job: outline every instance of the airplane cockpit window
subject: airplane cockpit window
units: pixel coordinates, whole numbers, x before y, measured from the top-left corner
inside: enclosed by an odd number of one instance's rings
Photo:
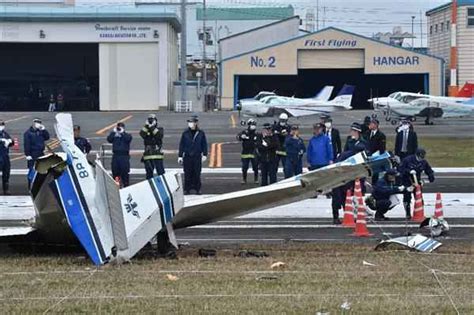
[[[396,97],[401,93],[397,92],[393,92],[395,93],[392,93],[387,97],[392,98],[396,99]]]

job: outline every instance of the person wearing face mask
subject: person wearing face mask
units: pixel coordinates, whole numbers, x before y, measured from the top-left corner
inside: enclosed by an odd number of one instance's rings
[[[24,153],[26,157],[27,162],[27,166],[29,170],[28,175],[28,182],[29,188],[34,175],[34,166],[35,162],[38,158],[44,154],[45,145],[45,141],[49,140],[50,138],[49,132],[45,128],[40,119],[34,119],[32,125],[24,134]]]
[[[259,159],[259,163],[261,172],[261,186],[266,186],[269,184],[274,184],[277,180],[277,168],[275,166],[277,159],[276,155],[276,151],[279,145],[279,140],[277,136],[273,132],[272,127],[270,123],[265,123],[263,126],[262,132],[258,135],[257,140],[257,147]]]
[[[367,143],[365,139],[362,136],[362,131],[361,126],[359,123],[355,122],[351,125],[350,131],[350,135],[347,137],[346,142],[344,147],[344,151],[353,151],[355,146],[358,144],[361,144],[367,147]]]
[[[383,132],[379,130],[379,121],[373,117],[369,125],[368,146],[367,144],[368,155],[371,155],[377,152],[381,154],[385,153],[386,149],[386,137]],[[372,185],[375,185],[378,181],[379,177],[379,173],[372,173]]]
[[[242,184],[247,184],[247,174],[250,163],[254,173],[254,183],[257,184],[259,183],[258,178],[258,162],[256,154],[257,135],[256,130],[257,122],[253,119],[249,119],[247,122],[247,129],[240,132],[237,136],[237,140],[242,143],[241,159],[242,169]]]
[[[9,180],[11,167],[9,153],[9,148],[14,145],[13,141],[10,136],[5,130],[5,122],[0,121],[0,169],[2,172],[2,186],[4,195],[10,195],[9,188]]]
[[[112,144],[112,166],[111,164],[112,171],[112,175],[114,179],[119,179],[121,187],[127,187],[129,184],[130,160],[130,146],[132,139],[132,135],[125,131],[125,125],[123,122],[119,122],[113,130],[107,137],[107,141]]]
[[[288,123],[288,116],[285,112],[279,115],[279,121],[274,123],[273,128],[273,134],[277,136],[278,140],[278,147],[276,151],[276,159],[275,164],[276,172],[278,172],[278,167],[281,162],[283,169],[285,168],[285,161],[287,154],[285,146],[285,142],[286,138],[290,133],[291,127]]]
[[[328,117],[324,119],[325,131],[326,136],[328,136],[332,144],[333,154],[333,159],[334,161],[337,157],[342,151],[342,146],[339,129],[333,128],[333,124],[332,126],[333,121],[331,117],[327,116]]]
[[[91,145],[88,139],[81,136],[80,131],[81,133],[81,129],[79,125],[74,125],[73,129],[74,131],[74,141],[76,146],[86,155],[90,153],[91,149]]]
[[[201,175],[202,163],[207,160],[208,150],[207,140],[204,131],[199,128],[198,123],[198,116],[193,116],[187,120],[188,127],[182,134],[179,145],[178,163],[183,165],[184,175],[184,194],[190,194],[194,189],[197,195],[201,195]]]
[[[406,191],[409,195],[415,188],[411,185],[407,187],[401,185],[397,185],[397,176],[399,175],[396,169],[391,169],[384,173],[384,177],[377,181],[375,185],[371,196],[366,198],[366,203],[369,208],[376,211],[375,216],[375,220],[378,221],[389,220],[385,215],[388,211],[392,209],[400,203],[397,194],[405,193]]]
[[[414,184],[414,177],[416,176],[417,181],[421,186],[425,183],[421,178],[421,174],[424,172],[428,177],[430,183],[434,182],[435,178],[434,176],[434,172],[430,165],[426,159],[426,152],[423,148],[418,148],[414,154],[410,155],[403,159],[399,167],[399,171],[401,175],[402,179],[402,184],[407,187]],[[411,193],[407,191],[404,194],[403,202],[404,204],[407,219],[411,219],[411,213],[410,209],[411,203]]]
[[[164,155],[162,151],[162,145],[164,133],[164,129],[158,126],[157,118],[155,114],[150,114],[147,119],[144,126],[142,128],[139,133],[144,141],[144,153],[142,158],[142,162],[144,163],[146,174],[146,178],[149,179],[153,177],[156,168],[157,175],[163,175],[165,172],[163,163]]]
[[[303,161],[303,156],[306,151],[306,148],[304,142],[299,135],[299,127],[294,125],[291,128],[290,136],[287,137],[285,141],[285,147],[287,152],[285,172],[285,179],[302,173]]]
[[[310,139],[307,150],[307,159],[309,166],[308,165],[309,170],[313,170],[321,168],[333,163],[333,159],[332,144],[329,138],[325,134],[325,125],[321,123],[313,125],[313,137]]]
[[[395,141],[395,146],[394,151],[396,156],[398,156],[402,161],[406,157],[414,154],[418,148],[418,142],[417,135],[413,128],[412,124],[408,120],[404,120],[401,125],[398,129]]]

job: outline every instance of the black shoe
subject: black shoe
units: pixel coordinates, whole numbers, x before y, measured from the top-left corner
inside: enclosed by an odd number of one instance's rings
[[[336,225],[340,225],[342,223],[339,218],[334,218],[333,220],[333,224]]]
[[[374,220],[377,221],[384,221],[388,219],[382,214],[378,213],[377,213],[376,213],[374,217]]]
[[[407,214],[406,217],[407,220],[411,220],[412,218],[411,214]]]

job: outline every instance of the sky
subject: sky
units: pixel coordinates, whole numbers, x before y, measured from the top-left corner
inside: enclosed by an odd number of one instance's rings
[[[412,16],[415,16],[414,22],[415,46],[420,46],[420,40],[423,39],[422,46],[426,46],[427,31],[425,11],[448,2],[450,0],[294,0],[296,1],[287,0],[206,0],[207,4],[211,6],[219,5],[233,7],[264,6],[283,6],[292,5],[295,9],[295,13],[299,15],[303,20],[303,28],[305,25],[305,20],[307,11],[312,9],[316,17],[317,7],[319,7],[319,28],[332,26],[344,29],[349,31],[367,36],[371,36],[375,33],[380,32],[391,32],[395,26],[401,26],[403,31],[411,32],[412,24]],[[113,4],[132,3],[135,1],[123,0],[104,0],[99,2],[103,6],[105,2]],[[97,0],[76,0],[76,4],[89,4],[98,3]],[[160,2],[179,2],[179,0],[154,0]],[[186,0],[189,2],[200,2],[203,0]]]

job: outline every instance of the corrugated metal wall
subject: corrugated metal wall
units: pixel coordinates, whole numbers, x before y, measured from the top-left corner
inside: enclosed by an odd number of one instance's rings
[[[353,69],[364,68],[364,49],[327,49],[323,50],[298,50],[298,69]]]

